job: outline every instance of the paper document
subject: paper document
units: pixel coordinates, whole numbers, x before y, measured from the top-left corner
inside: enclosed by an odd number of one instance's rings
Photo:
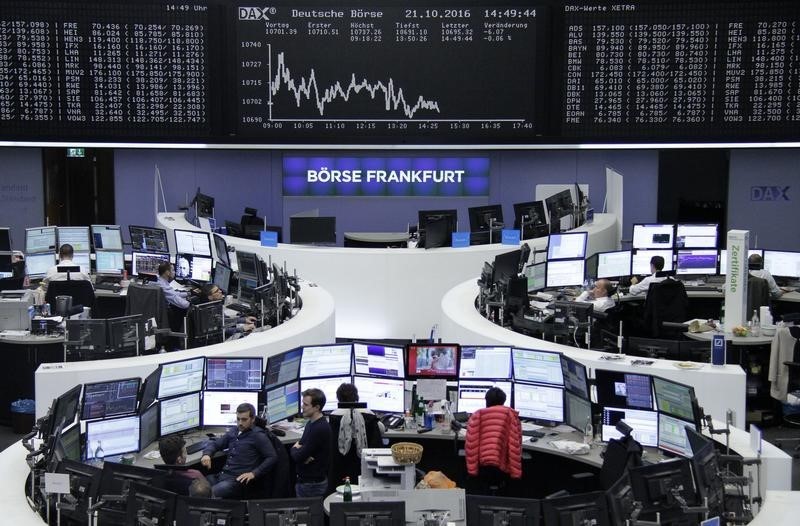
[[[445,379],[417,379],[417,395],[425,400],[441,400],[446,399],[447,384]]]

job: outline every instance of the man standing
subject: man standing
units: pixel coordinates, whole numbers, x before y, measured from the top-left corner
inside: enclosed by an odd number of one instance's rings
[[[188,293],[174,290],[170,284],[175,278],[174,266],[169,262],[162,262],[158,268],[158,277],[156,283],[163,290],[164,297],[168,304],[183,309],[189,309],[190,303],[187,298]]]
[[[252,404],[242,403],[237,408],[237,427],[232,427],[225,435],[214,440],[204,449],[201,464],[208,470],[211,466],[211,455],[218,451],[228,449],[227,460],[221,472],[208,477],[215,498],[237,499],[242,497],[245,485],[250,483],[255,479],[263,477],[277,462],[277,454],[264,430],[254,426],[255,418],[255,409]]]
[[[295,487],[297,497],[310,497],[325,496],[328,484],[327,477],[330,459],[331,439],[331,432],[329,424],[322,414],[322,410],[326,402],[326,396],[320,389],[312,388],[302,392],[302,414],[307,420],[302,437],[290,450],[290,454],[295,463],[297,479]]]

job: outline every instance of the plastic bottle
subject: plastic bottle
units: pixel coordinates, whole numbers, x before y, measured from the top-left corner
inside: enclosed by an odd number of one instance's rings
[[[418,427],[425,427],[425,416],[426,412],[424,400],[420,398],[416,409],[416,419]]]
[[[104,457],[104,451],[102,447],[101,441],[98,440],[97,445],[94,452],[94,459],[96,463],[101,464],[103,463]]]
[[[406,410],[404,416],[404,429],[408,431],[416,429],[416,423],[413,418],[410,410]]]
[[[751,336],[761,336],[761,327],[760,320],[758,314],[758,309],[754,309],[753,315],[751,321]]]
[[[345,481],[343,491],[343,499],[342,497],[343,502],[352,502],[352,490],[349,477],[345,477]]]
[[[159,351],[160,354],[163,354],[167,352],[164,346],[162,345]]]
[[[584,443],[590,445],[591,445],[594,439],[594,432],[591,417],[587,417],[587,421],[584,430]]]
[[[720,330],[724,332],[725,312],[725,305],[723,301],[721,308],[719,320],[720,322]]]

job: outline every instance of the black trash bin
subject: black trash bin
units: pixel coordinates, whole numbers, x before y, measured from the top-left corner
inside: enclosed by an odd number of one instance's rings
[[[28,399],[21,399],[11,403],[11,417],[12,431],[17,434],[26,434],[30,432],[33,427],[35,419],[35,401]]]

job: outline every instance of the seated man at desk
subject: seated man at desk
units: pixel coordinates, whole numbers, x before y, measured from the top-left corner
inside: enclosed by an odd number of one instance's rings
[[[47,286],[50,281],[67,281],[68,279],[74,281],[79,281],[83,280],[91,282],[91,278],[80,270],[76,272],[60,272],[57,267],[79,267],[73,262],[74,252],[72,245],[68,244],[62,244],[59,250],[59,263],[49,268],[42,282],[42,287],[46,290]]]
[[[225,309],[225,316],[226,320],[225,335],[226,339],[236,334],[248,334],[255,329],[256,318],[252,316],[242,316],[236,311],[229,309]],[[191,303],[196,305],[216,301],[224,301],[226,295],[216,284],[210,283],[205,285],[201,289],[201,294],[192,300]]]
[[[615,306],[615,301],[611,298],[614,288],[610,281],[606,279],[601,279],[596,281],[592,289],[583,292],[574,300],[580,302],[589,302],[593,304],[593,310],[596,312],[603,312]]]
[[[749,256],[748,261],[749,275],[755,277],[764,279],[767,283],[769,289],[770,297],[774,299],[781,297],[785,291],[778,287],[774,278],[769,271],[763,268],[763,260],[760,254],[753,254]]]
[[[650,269],[652,274],[639,282],[635,276],[631,278],[631,286],[629,291],[630,295],[645,295],[651,283],[657,283],[663,281],[666,277],[657,275],[663,270],[665,263],[664,257],[659,256],[653,256],[650,261]]]
[[[225,435],[210,441],[204,450],[200,463],[207,469],[211,469],[211,455],[219,451],[228,450],[227,460],[221,472],[208,477],[214,498],[235,499],[243,497],[244,486],[267,475],[277,462],[277,454],[271,442],[263,429],[255,425],[255,409],[250,403],[242,403],[236,408],[237,426],[231,427]]]
[[[171,282],[175,279],[175,271],[172,263],[168,262],[163,262],[158,267],[158,277],[156,283],[163,290],[164,297],[168,304],[184,310],[189,308],[190,304],[188,298],[189,292],[176,290],[171,286]]]
[[[179,435],[173,434],[161,438],[158,445],[161,457],[164,464],[172,466],[181,466],[186,463],[187,455],[185,444],[185,440]],[[195,481],[201,480],[208,484],[204,476],[198,471],[194,469],[173,469],[169,471],[165,480],[165,489],[180,495],[190,495],[190,488]]]

